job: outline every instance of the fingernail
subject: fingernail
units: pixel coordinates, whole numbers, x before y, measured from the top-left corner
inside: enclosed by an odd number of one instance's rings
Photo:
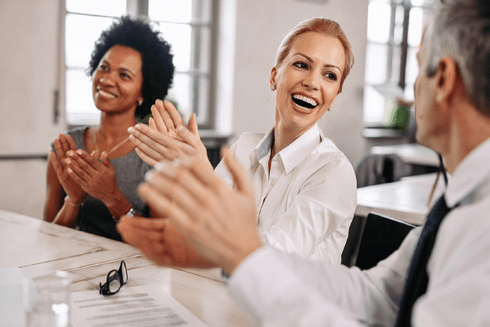
[[[68,156],[74,157],[72,156],[74,156],[74,152],[71,150],[67,152]]]
[[[67,169],[68,173],[73,173],[73,170],[70,168]]]
[[[76,151],[79,155],[82,155],[82,149],[81,151],[80,149]]]
[[[138,124],[134,126],[138,129],[142,129],[141,128],[140,124]]]
[[[65,161],[65,163],[70,164],[71,164],[71,160],[68,158],[66,158]]]
[[[133,127],[129,127],[127,131],[130,132],[128,133],[134,132],[134,128]]]

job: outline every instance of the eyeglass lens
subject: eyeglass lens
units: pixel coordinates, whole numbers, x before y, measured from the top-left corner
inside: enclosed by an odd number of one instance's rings
[[[105,284],[100,286],[100,293],[104,295],[111,295],[117,293],[122,286],[122,285],[126,284],[128,280],[128,276],[125,262],[122,260],[119,269],[110,271],[107,276],[107,280]]]

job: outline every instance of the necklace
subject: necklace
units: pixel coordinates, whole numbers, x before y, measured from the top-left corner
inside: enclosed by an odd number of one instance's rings
[[[108,156],[124,144],[131,138],[129,136],[127,137],[119,143],[113,147],[108,151],[107,152],[107,156]],[[95,129],[94,128],[93,137],[93,141],[96,149],[100,154],[101,152],[97,144],[97,138]]]

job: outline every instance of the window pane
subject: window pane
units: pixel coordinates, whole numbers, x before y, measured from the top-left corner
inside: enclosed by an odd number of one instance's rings
[[[209,82],[207,77],[192,77],[187,74],[175,74],[173,85],[168,94],[167,99],[177,102],[179,112],[181,113],[186,122],[193,112],[196,114],[198,124],[204,124],[208,123],[208,102],[207,102],[209,90]]]
[[[174,77],[172,86],[169,90],[167,98],[168,100],[172,100],[176,102],[179,111],[183,116],[186,122],[192,113],[191,100],[191,80],[188,74],[178,74],[178,73],[174,75]]]
[[[148,8],[150,20],[154,20],[172,22],[182,22],[187,23],[191,22],[192,18],[192,0],[150,0]]]
[[[387,57],[388,46],[384,45],[372,44],[368,44],[366,51],[366,60],[365,79],[366,83],[371,84],[381,84],[386,82],[386,75],[388,62]]]
[[[406,79],[406,83],[408,84],[412,84],[414,83],[418,73],[418,65],[416,57],[416,54],[418,50],[418,48],[410,48],[408,49],[407,60]]]
[[[174,54],[173,61],[177,71],[189,71],[191,66],[190,67],[191,49],[191,26],[189,25],[166,23],[160,23],[155,25],[155,29],[160,31],[162,36],[167,42],[171,44],[172,48],[172,53]]]
[[[100,119],[100,112],[94,105],[92,94],[92,82],[90,77],[86,75],[83,70],[68,69],[65,74],[66,80],[65,88],[66,100],[66,108],[69,108],[66,113],[66,119],[68,124],[78,124],[82,125],[89,124],[98,124]]]
[[[126,0],[81,0],[66,0],[66,7],[67,11],[80,13],[97,15],[114,16],[120,16],[126,14]]]
[[[386,43],[389,41],[390,23],[391,7],[389,4],[377,2],[370,2],[368,9],[368,16],[367,37],[369,41],[374,42]]]
[[[419,45],[421,38],[422,34],[422,30],[424,22],[423,12],[422,8],[412,8],[410,11],[409,29],[408,34],[408,42],[409,46],[416,47]]]
[[[383,96],[372,87],[366,85],[364,93],[364,108],[363,117],[365,122],[370,123],[377,123],[383,121],[384,117],[385,100]]]
[[[99,37],[102,31],[108,28],[113,23],[113,18],[98,17],[68,14],[66,16],[65,49],[65,63],[67,67],[88,68],[91,54],[93,50],[96,41]]]

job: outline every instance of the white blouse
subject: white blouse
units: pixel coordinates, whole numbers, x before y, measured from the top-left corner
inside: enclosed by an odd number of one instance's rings
[[[255,191],[259,232],[264,242],[284,251],[297,253],[302,257],[340,264],[342,252],[348,235],[348,230],[354,214],[357,199],[356,180],[353,168],[349,161],[330,139],[324,137],[316,124],[288,146],[275,155],[272,161],[270,175],[268,171],[268,163],[273,142],[273,129],[268,133],[245,133],[230,149],[247,171]],[[231,186],[234,182],[224,166],[221,162],[214,171]]]

